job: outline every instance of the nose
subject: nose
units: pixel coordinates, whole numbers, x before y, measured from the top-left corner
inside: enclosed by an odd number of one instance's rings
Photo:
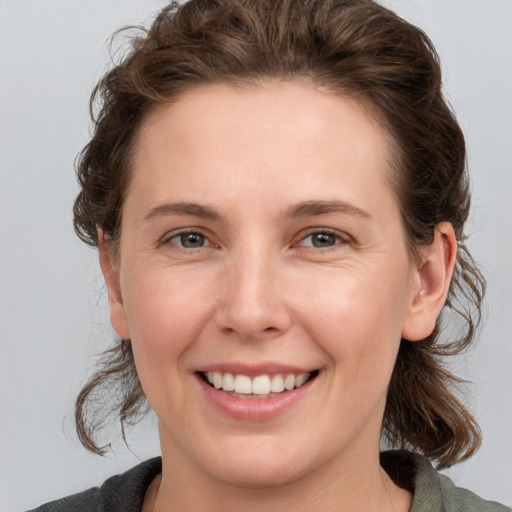
[[[219,299],[217,311],[217,323],[219,328],[226,333],[237,335],[240,339],[249,340],[257,340],[273,338],[285,332],[290,328],[292,321],[283,286],[283,265],[277,256],[268,255],[256,250],[251,251],[247,250],[234,256],[231,262],[227,263],[221,278],[222,282],[219,288]]]

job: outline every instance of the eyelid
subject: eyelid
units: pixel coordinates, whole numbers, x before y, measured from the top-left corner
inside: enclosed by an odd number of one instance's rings
[[[195,249],[196,251],[203,248],[208,247],[213,247],[218,246],[210,239],[212,238],[210,235],[206,234],[204,229],[193,227],[188,227],[186,228],[179,228],[166,233],[159,241],[159,245],[169,244],[172,239],[183,235],[190,234],[197,234],[203,237],[207,243],[206,245]],[[182,250],[190,251],[191,249],[186,248],[182,247],[178,244],[171,244]]]
[[[336,248],[340,245],[349,244],[352,242],[352,238],[346,233],[335,229],[322,227],[314,227],[302,231],[296,238],[297,241],[292,243],[292,246],[301,246],[301,242],[302,242],[309,237],[316,234],[326,234],[334,236],[339,240],[333,246],[322,248],[303,246],[302,247],[310,248],[314,250],[318,250],[325,251]],[[212,236],[207,233],[206,234],[204,229],[195,227],[189,227],[185,228],[179,228],[171,231],[162,236],[158,244],[163,245],[168,244],[172,239],[183,235],[192,233],[200,235],[205,238],[206,244],[205,246],[195,249],[196,250],[206,247],[218,247],[218,245],[212,241]],[[177,244],[172,244],[181,249],[189,250],[191,249],[186,249]]]
[[[352,241],[352,239],[347,233],[330,228],[319,227],[315,228],[310,228],[302,232],[299,236],[298,241],[293,244],[295,246],[301,246],[300,243],[307,239],[309,237],[316,234],[326,234],[331,235],[336,237],[339,241],[332,246],[323,248],[319,248],[310,246],[302,246],[309,249],[325,251],[339,247],[339,245],[350,244]]]

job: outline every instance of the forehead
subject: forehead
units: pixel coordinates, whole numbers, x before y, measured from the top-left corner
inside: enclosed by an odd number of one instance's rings
[[[171,199],[202,201],[225,200],[241,194],[246,199],[257,200],[258,193],[282,199],[283,191],[291,202],[304,200],[306,195],[315,195],[324,199],[336,192],[356,202],[365,200],[366,193],[377,186],[389,188],[391,151],[387,132],[367,107],[351,98],[326,92],[310,84],[286,82],[239,89],[220,84],[210,85],[189,91],[170,104],[157,107],[144,122],[136,144],[131,189],[136,189],[152,203],[167,199],[169,195],[182,195]]]

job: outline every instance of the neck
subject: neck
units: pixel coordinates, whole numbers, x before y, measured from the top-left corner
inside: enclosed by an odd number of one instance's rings
[[[176,463],[176,459],[172,457],[164,457],[162,475],[156,478],[148,491],[142,512],[163,512],[169,510],[179,510],[185,512],[193,512],[207,510],[214,512],[225,512],[242,510],[246,512],[261,511],[275,512],[285,510],[300,510],[367,512],[375,511],[384,512],[405,512],[410,509],[412,498],[409,492],[397,487],[381,467],[380,468],[378,448],[374,455],[362,461],[359,456],[355,460],[347,455],[345,464],[332,461],[323,465],[314,472],[286,484],[273,487],[244,487],[228,483],[212,477],[204,472],[190,471]]]

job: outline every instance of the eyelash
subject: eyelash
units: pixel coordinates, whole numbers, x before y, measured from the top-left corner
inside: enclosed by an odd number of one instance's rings
[[[188,230],[184,230],[174,233],[172,233],[168,236],[164,237],[161,244],[166,244],[171,243],[179,248],[179,249],[187,251],[190,250],[196,250],[201,249],[205,247],[214,246],[207,237],[197,230],[189,229]],[[181,239],[187,235],[195,235],[201,238],[207,244],[192,248],[188,248],[179,243],[173,243],[172,240],[177,239]]]
[[[350,242],[347,235],[340,234],[339,232],[329,229],[323,228],[319,228],[311,231],[304,236],[297,242],[292,245],[292,247],[303,247],[307,250],[326,252],[335,250],[341,245],[349,244]],[[202,234],[199,230],[188,229],[173,233],[172,233],[162,239],[162,244],[170,244],[175,245],[178,249],[186,251],[192,251],[202,249],[206,247],[215,247],[215,244],[212,243],[206,235]],[[316,235],[318,236],[325,235],[329,237],[333,237],[333,244],[325,247],[318,247],[313,245],[313,241],[309,244],[303,244],[307,240]],[[185,247],[183,244],[183,238],[187,235],[195,235],[201,238],[201,245],[197,247]],[[176,239],[180,242],[171,242]]]
[[[296,245],[304,247],[309,250],[319,250],[325,252],[338,249],[340,245],[344,245],[350,243],[348,236],[333,230],[324,228],[321,228],[310,231],[306,236],[302,237]],[[334,244],[326,247],[314,247],[313,242],[309,245],[303,245],[303,242],[309,238],[310,238],[316,235],[326,235],[334,238]]]

